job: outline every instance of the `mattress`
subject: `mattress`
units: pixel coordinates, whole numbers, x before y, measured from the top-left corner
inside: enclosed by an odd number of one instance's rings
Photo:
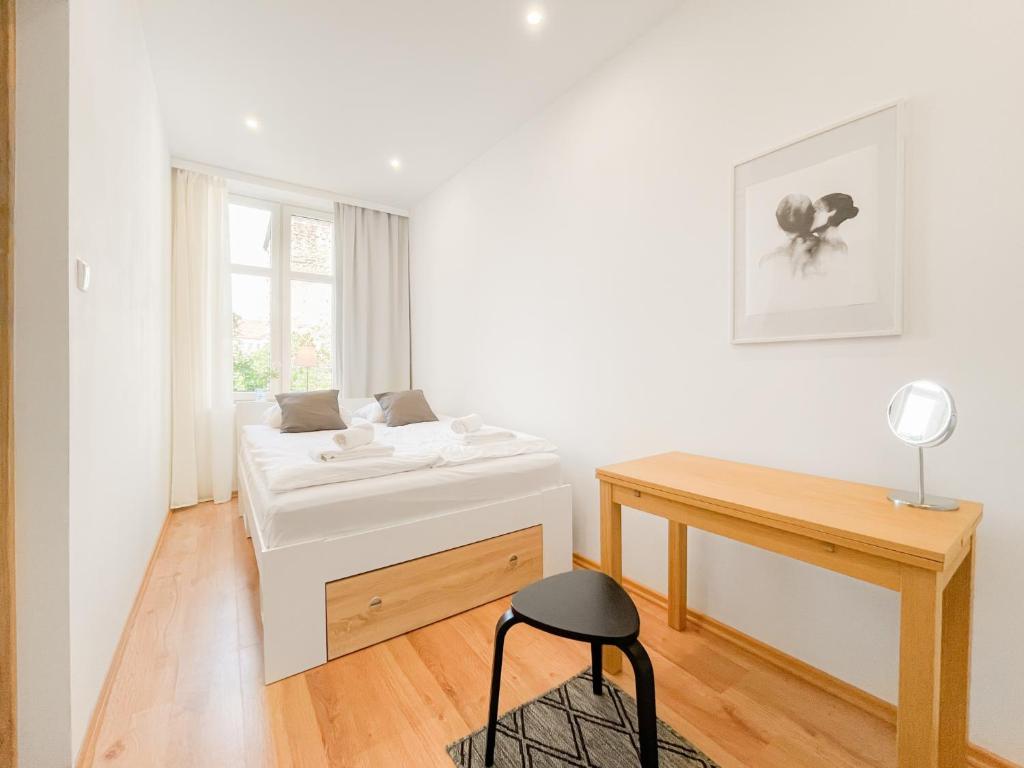
[[[262,473],[252,459],[251,450],[279,438],[279,431],[260,425],[243,427],[239,451],[239,472],[243,473],[250,494],[254,520],[260,531],[265,548],[279,548],[399,524],[446,513],[469,509],[558,487],[561,483],[560,459],[554,452],[541,452],[417,470],[381,477],[315,486],[276,493],[269,490]]]

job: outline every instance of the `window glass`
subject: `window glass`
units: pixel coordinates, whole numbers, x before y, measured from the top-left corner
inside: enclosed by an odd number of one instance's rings
[[[334,267],[334,224],[330,214],[286,206],[272,201],[233,196],[229,201],[228,213],[232,308],[233,390],[241,400],[267,392],[330,388],[334,386]]]
[[[333,368],[332,287],[331,283],[292,280],[290,284],[290,335],[291,375],[290,390],[314,390],[331,388],[333,384]]]
[[[261,267],[270,267],[272,262],[271,252],[272,246],[272,212],[265,209],[232,202],[229,206],[229,238],[231,260],[233,264]]]
[[[255,392],[268,390],[274,374],[271,362],[271,278],[262,276],[245,274],[231,274],[232,300],[232,328],[233,384],[234,392]]]
[[[292,271],[331,276],[333,259],[333,224],[329,221],[294,215],[290,217],[290,267]]]

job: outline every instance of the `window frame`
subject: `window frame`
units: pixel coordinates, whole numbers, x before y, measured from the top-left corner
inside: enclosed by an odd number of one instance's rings
[[[332,259],[330,276],[291,270],[291,217],[296,216],[327,222],[332,225],[332,239],[337,236],[335,216],[332,212],[283,203],[238,193],[229,193],[228,203],[269,211],[271,215],[271,247],[269,267],[237,264],[231,260],[230,246],[226,255],[229,275],[243,274],[270,278],[270,323],[271,367],[279,374],[269,380],[267,391],[271,393],[291,391],[291,284],[293,280],[326,284],[331,287],[331,324],[332,386],[337,387],[339,373],[337,323],[336,269]],[[258,400],[259,392],[232,392],[234,402]]]

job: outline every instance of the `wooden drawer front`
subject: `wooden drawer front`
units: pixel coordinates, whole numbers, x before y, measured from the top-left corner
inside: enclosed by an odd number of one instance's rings
[[[426,625],[510,594],[543,576],[541,525],[326,584],[327,642],[329,660]]]

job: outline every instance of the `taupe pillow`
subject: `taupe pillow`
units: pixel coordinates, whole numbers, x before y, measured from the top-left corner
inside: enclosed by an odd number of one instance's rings
[[[341,430],[347,428],[340,414],[338,389],[321,391],[284,393],[275,395],[281,410],[281,433],[293,433],[326,430]]]
[[[416,390],[382,393],[375,396],[383,411],[387,426],[394,427],[423,422],[429,422],[438,420],[425,398],[422,391]]]

